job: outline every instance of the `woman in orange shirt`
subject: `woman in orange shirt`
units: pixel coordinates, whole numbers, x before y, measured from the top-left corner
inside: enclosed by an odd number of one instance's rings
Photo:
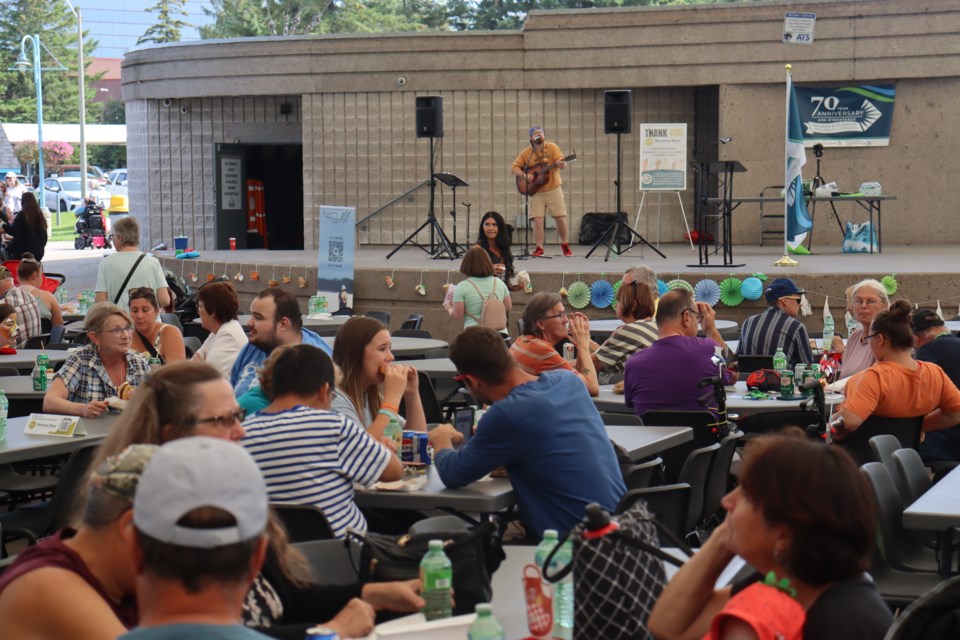
[[[912,306],[907,300],[897,300],[886,310],[876,315],[864,340],[868,341],[876,361],[871,367],[853,376],[846,385],[844,402],[833,418],[834,423],[839,416],[843,420],[836,433],[839,439],[860,427],[867,418],[873,415],[894,418],[924,416],[923,431],[929,431],[948,428],[960,423],[960,392],[939,366],[928,362],[916,361],[911,354],[914,343],[910,317]]]

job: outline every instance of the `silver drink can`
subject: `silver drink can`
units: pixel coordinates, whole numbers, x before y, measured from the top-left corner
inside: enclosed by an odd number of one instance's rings
[[[566,361],[571,362],[576,361],[575,345],[568,342],[563,345],[563,356]]]

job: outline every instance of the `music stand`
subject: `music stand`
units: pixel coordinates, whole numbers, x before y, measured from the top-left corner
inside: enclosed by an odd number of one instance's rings
[[[622,254],[621,230],[627,230],[632,237],[627,252],[635,244],[646,245],[663,258],[667,259],[665,255],[650,243],[640,234],[627,223],[626,215],[622,213],[621,174],[622,169],[621,162],[621,149],[622,133],[617,132],[617,170],[615,183],[617,212],[615,217],[615,221],[596,242],[585,257],[589,259],[596,249],[609,237],[604,262],[608,261],[614,244],[616,244],[617,255]]]
[[[429,136],[430,164],[430,193],[427,219],[389,253],[387,254],[386,259],[390,259],[403,246],[408,243],[424,251],[433,259],[441,258],[445,252],[447,258],[452,260],[457,257],[451,244],[435,215],[436,179],[434,169],[434,136]],[[413,239],[426,227],[430,227],[430,243],[429,248],[418,243]]]
[[[734,264],[732,246],[732,212],[735,207],[733,203],[733,180],[734,174],[748,171],[739,161],[724,161],[702,162],[698,164],[698,178],[699,184],[695,226],[700,234],[698,238],[699,260],[698,264],[689,264],[688,267],[717,267],[722,268],[741,267],[745,264]],[[718,243],[722,245],[723,264],[710,264],[709,259],[711,248],[703,239],[707,231],[705,222],[708,217],[716,218],[718,227],[714,240],[713,252],[716,253]],[[708,190],[711,175],[718,179],[718,197],[713,199],[717,205],[717,214],[708,214],[706,210],[709,203]]]
[[[458,257],[464,253],[470,244],[461,245],[457,243],[457,223],[456,208],[457,204],[456,195],[456,189],[459,187],[469,187],[468,183],[454,174],[447,172],[440,172],[433,174],[433,177],[452,189],[453,204],[453,208],[450,212],[453,222],[453,236],[451,245]],[[469,241],[469,208],[468,208],[466,232]]]

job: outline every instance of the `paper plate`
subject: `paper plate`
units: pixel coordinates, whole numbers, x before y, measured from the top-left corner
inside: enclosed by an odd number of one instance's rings
[[[590,288],[591,294],[591,303],[596,307],[602,309],[609,307],[614,298],[614,290],[612,285],[606,280],[598,280],[593,283]]]
[[[700,302],[704,302],[714,307],[720,299],[721,294],[719,285],[714,281],[709,279],[705,279],[698,282],[694,287],[694,293],[695,301]]]
[[[742,293],[742,283],[738,278],[731,277],[722,281],[719,286],[720,292],[720,299],[726,306],[736,306],[743,302],[744,297]]]
[[[567,289],[568,294],[567,299],[570,305],[578,310],[584,308],[590,303],[591,295],[591,291],[589,286],[585,283],[581,281],[577,281],[572,283]]]

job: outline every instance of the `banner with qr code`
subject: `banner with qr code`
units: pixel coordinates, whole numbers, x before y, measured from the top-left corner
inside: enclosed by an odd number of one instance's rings
[[[355,248],[355,208],[349,207],[320,206],[320,214],[318,258],[317,294],[326,298],[326,309],[332,313],[344,308],[353,308]]]

